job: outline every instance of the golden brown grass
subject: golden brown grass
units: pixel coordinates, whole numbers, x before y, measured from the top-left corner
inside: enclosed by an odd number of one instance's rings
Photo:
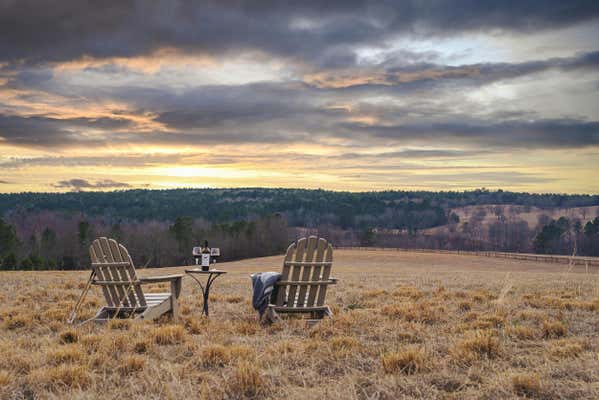
[[[461,340],[451,349],[451,353],[456,363],[469,365],[476,361],[484,359],[495,359],[501,354],[501,346],[498,338],[494,332],[488,330],[478,331],[471,331],[466,333],[465,338]]]
[[[0,370],[0,387],[7,386],[9,385],[12,379],[11,380],[11,375],[8,371]]]
[[[229,362],[231,358],[231,354],[228,348],[222,345],[210,345],[201,349],[199,357],[200,361],[204,367],[223,367]]]
[[[585,349],[585,344],[577,340],[574,341],[566,339],[563,339],[552,342],[549,349],[551,356],[555,357],[559,359],[566,358],[573,358],[577,357],[583,353]]]
[[[168,345],[181,344],[185,339],[186,333],[183,327],[178,325],[166,325],[155,328],[152,333],[154,338],[155,343],[159,345]]]
[[[520,374],[512,376],[512,383],[514,390],[516,394],[528,397],[539,397],[542,393],[541,384],[539,376],[535,374]]]
[[[79,335],[77,331],[73,329],[70,329],[60,333],[60,339],[61,343],[65,344],[70,343],[76,343],[79,339]]]
[[[145,360],[143,357],[136,355],[129,355],[124,358],[121,364],[117,370],[123,375],[128,375],[144,370]]]
[[[58,366],[43,367],[33,371],[28,377],[29,384],[33,387],[40,387],[44,389],[52,391],[70,389],[83,389],[90,385],[92,381],[91,375],[88,369],[85,365],[62,365]]]
[[[538,336],[535,330],[528,326],[516,326],[506,329],[506,333],[510,336],[517,339],[524,340],[534,340]]]
[[[232,393],[236,395],[240,394],[247,397],[254,397],[261,394],[264,390],[266,385],[261,369],[249,362],[242,362],[235,367],[233,377],[229,382],[229,387]]]
[[[550,320],[544,320],[542,324],[542,333],[544,338],[557,338],[565,336],[567,333],[567,328],[565,324],[560,321]]]
[[[404,349],[383,354],[381,359],[383,370],[387,373],[401,373],[411,375],[429,368],[430,361],[424,349],[412,346]]]
[[[336,317],[308,327],[301,319],[289,318],[271,326],[261,327],[249,302],[251,295],[248,276],[251,272],[280,269],[281,256],[218,265],[229,272],[215,283],[211,297],[209,320],[201,314],[200,288],[192,281],[185,279],[180,303],[181,321],[175,324],[167,318],[155,323],[121,320],[102,325],[69,326],[65,322],[87,276],[87,272],[0,272],[0,399],[44,398],[209,398],[393,399],[398,398],[444,399],[563,398],[599,399],[599,364],[596,328],[599,323],[599,272],[564,272],[564,266],[467,256],[395,252],[336,251],[333,273],[341,281],[328,292],[327,299]],[[95,287],[82,305],[80,319],[92,317],[104,300]],[[156,271],[140,271],[140,275],[181,273],[182,267]],[[150,291],[169,290],[154,286]]]

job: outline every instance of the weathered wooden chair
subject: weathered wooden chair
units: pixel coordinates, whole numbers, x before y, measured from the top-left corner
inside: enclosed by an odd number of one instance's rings
[[[126,248],[112,239],[102,237],[94,240],[89,250],[94,279],[90,283],[101,286],[107,305],[99,310],[93,320],[104,321],[111,318],[122,317],[137,318],[147,320],[153,320],[166,313],[170,313],[175,321],[178,317],[178,305],[177,300],[180,295],[183,275],[153,276],[155,277],[138,278],[131,258]],[[142,284],[151,284],[170,281],[170,293],[143,293]]]
[[[310,314],[311,322],[315,322],[325,316],[332,317],[332,313],[329,307],[324,304],[328,285],[337,283],[337,279],[330,276],[333,254],[333,247],[323,238],[318,239],[315,235],[307,238],[302,238],[291,244],[288,248],[284,260],[281,279],[277,283],[276,301],[268,305],[267,318],[273,321],[278,319],[278,313],[297,313]]]

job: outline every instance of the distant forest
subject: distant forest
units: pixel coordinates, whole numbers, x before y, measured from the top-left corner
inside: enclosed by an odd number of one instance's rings
[[[0,267],[4,269],[69,269],[88,267],[87,248],[95,237],[104,235],[116,238],[128,247],[138,265],[147,266],[181,265],[190,261],[191,247],[207,239],[212,244],[221,248],[224,260],[281,253],[289,241],[302,234],[313,233],[328,237],[337,245],[365,245],[479,250],[483,249],[511,251],[592,255],[599,252],[599,219],[577,220],[542,218],[533,227],[512,213],[514,206],[559,209],[599,205],[599,195],[531,194],[481,189],[463,192],[392,191],[355,193],[314,190],[245,188],[235,189],[132,190],[109,192],[33,193],[0,194]],[[462,206],[495,205],[496,220],[490,224],[481,223],[485,217],[482,206],[466,223],[459,224],[459,217],[451,211]],[[430,234],[425,230],[436,227],[445,228]]]
[[[413,230],[433,227],[445,224],[448,220],[447,209],[471,205],[495,204],[533,206],[544,208],[564,208],[599,205],[599,195],[534,194],[502,191],[491,191],[483,189],[462,192],[392,191],[370,192],[342,192],[319,190],[247,188],[243,189],[185,189],[163,190],[134,190],[106,192],[34,193],[0,194],[0,216],[15,210],[22,212],[55,211],[70,213],[83,213],[87,215],[141,221],[147,220],[172,221],[181,215],[210,222],[229,222],[280,213],[285,216],[290,226],[313,227],[324,224],[330,224],[344,229],[375,227]]]

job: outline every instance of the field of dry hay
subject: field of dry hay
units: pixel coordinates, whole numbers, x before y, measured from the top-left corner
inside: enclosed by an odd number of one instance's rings
[[[599,398],[599,272],[565,271],[566,267],[468,256],[344,250],[336,251],[333,273],[341,282],[326,295],[336,317],[309,328],[300,320],[288,320],[266,328],[259,325],[250,303],[249,272],[281,269],[282,255],[218,265],[230,272],[215,283],[209,321],[201,316],[199,287],[186,277],[181,300],[182,323],[140,323],[122,319],[105,325],[88,324],[74,328],[64,322],[89,273],[85,272],[0,272],[0,398],[190,398],[296,398],[307,399],[484,398]],[[103,302],[96,287],[86,301],[81,318],[90,317]],[[181,272],[182,267],[163,270],[141,270],[140,275]]]

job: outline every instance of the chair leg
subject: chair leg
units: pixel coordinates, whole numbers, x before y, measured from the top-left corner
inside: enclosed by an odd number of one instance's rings
[[[271,324],[276,322],[280,320],[280,318],[273,308],[272,307],[268,307],[262,319],[262,321],[266,324]]]
[[[178,305],[178,301],[173,294],[172,296],[171,294],[171,313],[172,319],[174,323],[177,323],[179,319]]]
[[[180,294],[182,285],[181,279],[177,279],[172,281],[171,281],[170,285],[171,295],[170,299],[171,303],[171,315],[174,323],[178,322],[179,317],[178,312],[178,298]]]

